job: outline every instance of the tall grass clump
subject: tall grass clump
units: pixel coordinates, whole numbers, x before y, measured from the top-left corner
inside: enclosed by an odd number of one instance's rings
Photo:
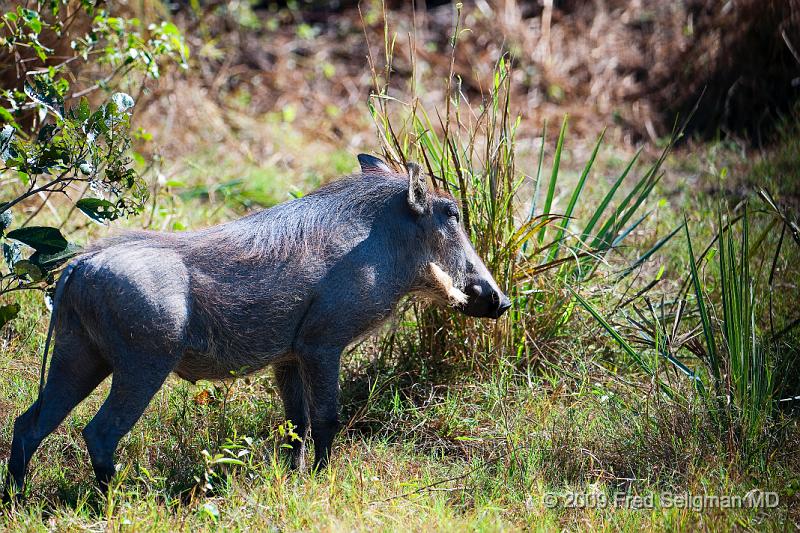
[[[675,296],[656,305],[645,297],[645,310],[633,305],[633,316],[624,313],[626,324],[619,326],[579,295],[578,300],[626,352],[657,380],[659,385],[671,399],[684,402],[697,399],[706,409],[706,414],[718,430],[718,437],[730,456],[744,465],[764,469],[776,442],[782,405],[796,401],[799,382],[796,370],[797,345],[789,336],[798,323],[797,319],[777,323],[772,309],[780,259],[788,239],[800,244],[797,226],[766,191],[761,191],[765,206],[755,211],[762,220],[756,220],[746,202],[733,214],[727,214],[720,206],[717,219],[719,230],[708,246],[699,254],[691,235],[689,221],[683,223],[687,273],[685,283]],[[669,371],[656,375],[651,354],[690,379],[683,383],[672,382]],[[759,230],[754,240],[751,232]]]
[[[750,241],[751,221],[746,204],[743,213],[738,219],[739,232],[735,223],[724,223],[721,212],[719,218],[720,232],[716,249],[717,299],[703,282],[698,272],[690,235],[686,227],[686,235],[691,271],[691,279],[704,343],[696,347],[697,354],[706,365],[713,387],[708,390],[700,389],[706,400],[712,403],[712,411],[725,431],[729,448],[739,450],[746,463],[754,463],[763,468],[765,464],[770,428],[776,414],[781,395],[792,389],[791,377],[784,372],[790,368],[789,351],[784,350],[781,344],[781,336],[760,326],[763,308],[760,304],[770,300],[759,287],[759,276],[751,270],[752,259],[762,252],[763,235],[755,244]],[[767,288],[771,293],[775,270],[774,260]],[[773,254],[777,258],[780,253],[782,237]]]
[[[431,177],[434,186],[453,195],[461,203],[463,223],[477,251],[514,304],[507,317],[490,326],[448,311],[409,303],[412,318],[401,335],[389,335],[391,345],[405,339],[405,350],[421,350],[427,360],[465,363],[473,370],[490,370],[498,361],[529,367],[543,355],[542,344],[561,335],[575,305],[568,286],[572,282],[592,279],[608,252],[622,244],[648,215],[642,212],[661,175],[660,168],[673,143],[669,143],[659,158],[639,176],[635,176],[639,152],[631,159],[607,191],[599,204],[579,219],[577,210],[604,137],[601,133],[576,183],[568,183],[560,167],[569,121],[564,117],[548,169],[544,168],[548,128],[542,128],[537,167],[520,169],[517,160],[521,118],[512,108],[511,65],[504,55],[498,59],[492,84],[477,104],[469,101],[452,69],[444,83],[445,101],[434,108],[426,108],[416,97],[413,55],[410,96],[397,95],[390,84],[395,37],[386,32],[384,44],[384,69],[378,69],[371,57],[375,88],[370,100],[370,109],[385,158],[401,169],[408,159],[419,161]],[[456,23],[451,42],[453,52],[458,44],[460,13],[457,9]],[[666,239],[645,253],[645,258],[665,243]],[[557,197],[567,197],[566,207],[558,204]]]

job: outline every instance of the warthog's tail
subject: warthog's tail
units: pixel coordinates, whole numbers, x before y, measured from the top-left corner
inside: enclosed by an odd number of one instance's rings
[[[43,354],[37,403],[37,418],[41,407],[41,398],[45,383],[47,361],[50,345],[55,324],[57,310],[62,297],[76,264],[74,262],[68,264],[63,271],[56,285],[52,303],[52,311],[45,343]]]

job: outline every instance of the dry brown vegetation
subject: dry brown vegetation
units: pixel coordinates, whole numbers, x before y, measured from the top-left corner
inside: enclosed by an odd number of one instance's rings
[[[463,28],[453,66],[463,93],[475,104],[488,92],[498,56],[508,52],[513,62],[513,107],[521,110],[527,128],[537,132],[545,119],[554,124],[569,112],[573,133],[591,137],[607,125],[618,124],[618,138],[631,144],[656,141],[669,133],[678,114],[686,115],[705,94],[689,130],[713,135],[719,130],[761,141],[800,93],[796,79],[800,70],[800,34],[798,0],[738,1],[689,0],[677,2],[614,0],[586,2],[523,2],[506,0],[469,2],[464,7]],[[142,123],[163,127],[166,116],[166,135],[159,141],[166,155],[174,155],[194,146],[197,137],[248,138],[249,120],[269,112],[286,114],[297,128],[305,128],[324,143],[362,145],[357,136],[370,133],[365,108],[372,82],[368,53],[380,73],[384,63],[384,8],[380,2],[362,2],[360,7],[349,5],[335,9],[311,6],[288,9],[212,3],[195,12],[184,6],[176,15],[187,32],[197,67],[184,76],[159,83]],[[412,2],[385,12],[395,36],[393,64],[397,95],[407,94],[412,62],[416,65],[416,94],[427,103],[442,102],[440,78],[450,69],[449,40],[455,19],[452,5],[413,9]],[[191,108],[192,118],[179,113]]]

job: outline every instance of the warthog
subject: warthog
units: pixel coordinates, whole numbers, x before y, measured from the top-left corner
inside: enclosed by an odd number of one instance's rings
[[[393,172],[378,158],[360,155],[362,173],[333,182],[308,195],[228,223],[197,231],[178,233],[130,232],[93,245],[68,265],[57,283],[49,334],[56,334],[49,374],[36,402],[15,421],[5,496],[21,492],[29,460],[43,439],[109,374],[113,374],[109,396],[83,432],[98,483],[104,491],[115,471],[114,453],[121,438],[130,431],[171,371],[191,382],[248,374],[272,364],[287,418],[297,426],[297,433],[305,438],[309,427],[315,446],[315,468],[327,464],[337,424],[340,356],[347,346],[388,318],[402,296],[417,292],[451,304],[469,316],[499,318],[511,304],[478,256],[459,222],[459,208],[451,196],[429,189],[420,168],[410,163],[408,177]],[[302,467],[304,451],[301,443],[290,451],[292,467]]]

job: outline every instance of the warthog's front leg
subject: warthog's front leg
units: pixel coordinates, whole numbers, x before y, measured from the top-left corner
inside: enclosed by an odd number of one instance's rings
[[[339,375],[340,359],[342,350],[338,348],[327,348],[323,349],[305,349],[300,356],[301,371],[308,405],[311,428],[311,435],[314,442],[315,450],[314,469],[318,470],[327,466],[330,455],[333,439],[339,429],[338,413],[339,387]]]
[[[300,438],[300,442],[289,437],[287,444],[291,445],[290,456],[290,468],[302,470],[305,466],[305,441],[308,430],[308,411],[300,368],[298,362],[288,362],[275,365],[274,372],[284,406],[286,420],[291,421],[296,427],[295,431]]]

